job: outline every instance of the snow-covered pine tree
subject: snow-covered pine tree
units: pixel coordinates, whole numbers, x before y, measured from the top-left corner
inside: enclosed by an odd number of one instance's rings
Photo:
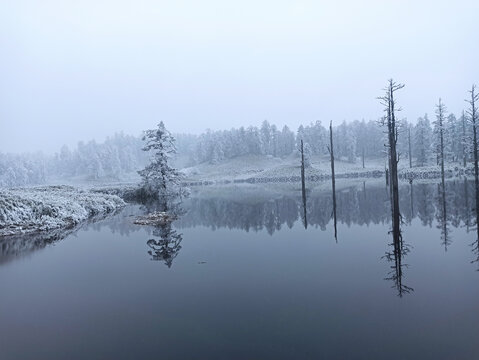
[[[272,131],[271,126],[267,120],[264,120],[261,126],[260,133],[262,145],[262,153],[267,155],[272,154],[272,146],[271,142],[272,138]]]
[[[285,156],[289,155],[294,152],[295,142],[295,137],[293,132],[285,125],[282,130],[280,136],[280,143],[279,147],[281,150],[280,149],[280,154],[281,156]]]
[[[310,143],[305,143],[304,146],[304,167],[307,168],[311,167],[312,148],[311,147],[309,144]]]
[[[423,118],[419,118],[415,127],[414,136],[414,153],[418,166],[423,166],[427,165],[430,156],[431,142],[431,134],[432,132],[427,114]]]
[[[273,157],[275,157],[279,156],[279,141],[280,133],[277,128],[275,124],[271,125],[271,150]]]
[[[458,120],[455,115],[451,113],[448,115],[447,119],[446,143],[445,147],[446,155],[446,160],[454,161],[460,163],[462,163],[463,158],[462,153],[462,124],[459,118]]]
[[[433,122],[434,126],[433,134],[434,132],[434,148],[437,161],[437,165],[441,165],[442,170],[444,166],[445,154],[445,142],[446,122],[446,108],[439,97],[439,102],[436,106],[436,120]]]
[[[169,165],[169,160],[176,152],[175,143],[175,139],[165,127],[162,121],[158,124],[158,128],[153,130],[146,130],[142,139],[147,142],[143,149],[145,151],[153,151],[150,163],[142,170],[138,171],[142,179],[143,188],[146,193],[152,196],[161,196],[176,195],[181,192],[180,183],[181,178],[177,170],[173,168]]]
[[[471,147],[471,131],[469,122],[468,122],[464,111],[462,111],[462,115],[460,119],[461,135],[461,149],[463,166],[464,168],[467,166],[467,162],[469,158],[469,154],[472,152]]]
[[[444,175],[445,145],[445,139],[446,123],[445,125],[446,111],[447,111],[445,106],[442,102],[440,97],[439,102],[436,107],[436,121],[434,122],[436,139],[435,141],[438,161],[441,168],[442,183],[443,187],[442,189],[444,192]]]
[[[345,131],[344,144],[343,148],[345,152],[344,154],[347,159],[347,161],[351,163],[355,163],[356,161],[356,139],[350,125],[346,125]]]

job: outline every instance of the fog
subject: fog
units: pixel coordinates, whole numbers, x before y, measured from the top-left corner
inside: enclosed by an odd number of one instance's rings
[[[427,111],[432,117],[438,97],[442,97],[449,110],[457,115],[462,111],[467,91],[479,78],[477,62],[479,47],[477,36],[478,1],[321,1],[244,1],[235,3],[219,1],[190,2],[186,1],[35,1],[18,0],[0,2],[0,152],[38,151],[55,152],[62,144],[75,145],[79,140],[102,139],[119,131],[136,135],[162,120],[172,132],[200,133],[208,128],[219,129],[260,124],[265,119],[279,125],[287,124],[293,129],[316,120],[336,121],[379,118],[382,110],[377,99],[390,76],[407,85],[398,97],[405,117],[413,122]]]

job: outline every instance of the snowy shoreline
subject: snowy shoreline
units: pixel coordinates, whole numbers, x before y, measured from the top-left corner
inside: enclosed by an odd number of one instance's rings
[[[0,237],[48,231],[63,228],[72,228],[85,221],[97,216],[112,213],[126,205],[126,204],[119,196],[75,188],[70,186],[43,186],[41,187],[6,189],[0,189]]]
[[[262,158],[249,156],[222,162],[216,165],[204,164],[190,168],[182,169],[186,176],[184,186],[219,185],[223,184],[262,183],[290,183],[300,182],[300,169],[297,159],[293,158],[282,159],[272,158]],[[342,161],[336,161],[336,179],[374,179],[385,178],[384,164],[380,161],[369,161],[364,168],[359,164],[353,164]],[[404,181],[415,180],[440,179],[441,173],[439,166],[406,167],[404,164],[399,170],[399,179]],[[328,161],[313,158],[311,167],[306,168],[306,180],[313,182],[327,181],[331,179],[330,165]],[[464,168],[455,164],[447,164],[445,171],[445,178],[469,176],[473,174],[472,167]]]

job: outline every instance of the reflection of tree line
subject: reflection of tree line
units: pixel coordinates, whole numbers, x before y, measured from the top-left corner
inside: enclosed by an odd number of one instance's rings
[[[23,256],[33,252],[44,248],[49,245],[57,242],[76,232],[81,228],[87,229],[94,225],[96,221],[102,220],[109,216],[112,218],[116,218],[121,216],[117,213],[113,215],[109,214],[102,214],[91,218],[80,226],[71,228],[64,228],[54,229],[47,232],[42,232],[11,236],[0,237],[0,265],[9,261],[19,256]]]
[[[30,234],[0,238],[0,265],[7,262],[20,255],[26,255],[30,253],[44,248],[49,245],[61,240],[76,230],[76,229],[59,229],[48,232],[49,233]]]
[[[156,227],[150,228],[152,237],[147,241],[148,252],[152,260],[161,260],[170,268],[181,247],[182,234],[174,228],[205,226],[215,229],[223,227],[257,231],[265,229],[270,235],[279,230],[285,225],[290,228],[299,220],[306,224],[324,229],[333,219],[333,200],[330,192],[314,193],[306,190],[306,195],[286,196],[266,201],[235,201],[219,198],[189,198],[182,207],[189,210],[184,214],[179,201],[156,202],[136,207],[130,207],[120,214],[109,218],[102,222],[91,224],[87,227],[96,230],[106,225],[114,232],[127,235],[142,228],[124,220],[142,212],[167,211],[180,217],[173,223],[166,223]],[[438,185],[423,183],[400,186],[399,198],[403,223],[409,223],[417,217],[425,227],[435,222],[441,231],[441,240],[446,249],[451,242],[449,227],[465,226],[468,231],[475,223],[476,214],[473,200],[469,198],[474,192],[473,183],[465,180],[457,180]],[[390,223],[389,190],[383,187],[369,187],[363,182],[362,186],[353,186],[336,192],[336,213],[338,222],[348,225],[355,224],[364,225],[384,223]],[[69,230],[14,239],[0,239],[0,262],[23,253],[29,252],[60,240],[73,231]],[[403,257],[409,250],[400,233],[396,234],[392,231],[393,238],[392,247],[385,257],[394,262],[392,266],[393,271],[387,278],[393,280],[400,295],[413,290],[402,284]],[[477,242],[473,244],[474,253],[479,254]]]
[[[180,227],[206,226],[215,229],[224,227],[232,229],[237,229],[258,231],[266,229],[270,235],[285,225],[291,228],[298,219],[303,219],[304,213],[302,197],[299,193],[297,196],[287,196],[260,202],[250,200],[236,201],[220,198],[189,198],[185,207],[189,210],[176,224]],[[363,225],[389,223],[391,219],[388,190],[383,187],[370,187],[366,186],[352,186],[346,189],[336,191],[337,211],[338,222],[348,225],[354,224]],[[420,219],[422,224],[432,226],[433,220],[441,221],[443,204],[436,184],[422,183],[400,186],[399,197],[403,222],[409,223],[416,218]],[[472,222],[473,213],[470,202],[467,197],[472,190],[473,183],[461,181],[446,182],[446,192],[447,220],[452,225],[456,227],[462,224],[466,225]],[[318,227],[324,230],[332,219],[333,203],[330,191],[321,193],[308,193],[306,203],[307,221],[308,225]]]

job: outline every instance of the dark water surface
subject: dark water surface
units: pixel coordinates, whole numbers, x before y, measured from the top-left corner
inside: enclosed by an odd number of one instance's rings
[[[0,359],[136,359],[143,358],[190,359],[479,359],[479,266],[475,249],[477,242],[472,184],[457,181],[447,183],[447,197],[442,199],[437,184],[403,184],[400,190],[403,244],[400,252],[394,252],[390,230],[390,207],[386,187],[367,183],[340,187],[337,193],[337,241],[334,237],[331,192],[314,190],[308,192],[305,219],[300,190],[284,194],[258,188],[208,189],[195,194],[181,205],[186,212],[171,227],[153,228],[133,224],[134,216],[146,210],[132,204],[113,217],[85,226],[76,232],[23,238],[19,241],[0,240]]]

